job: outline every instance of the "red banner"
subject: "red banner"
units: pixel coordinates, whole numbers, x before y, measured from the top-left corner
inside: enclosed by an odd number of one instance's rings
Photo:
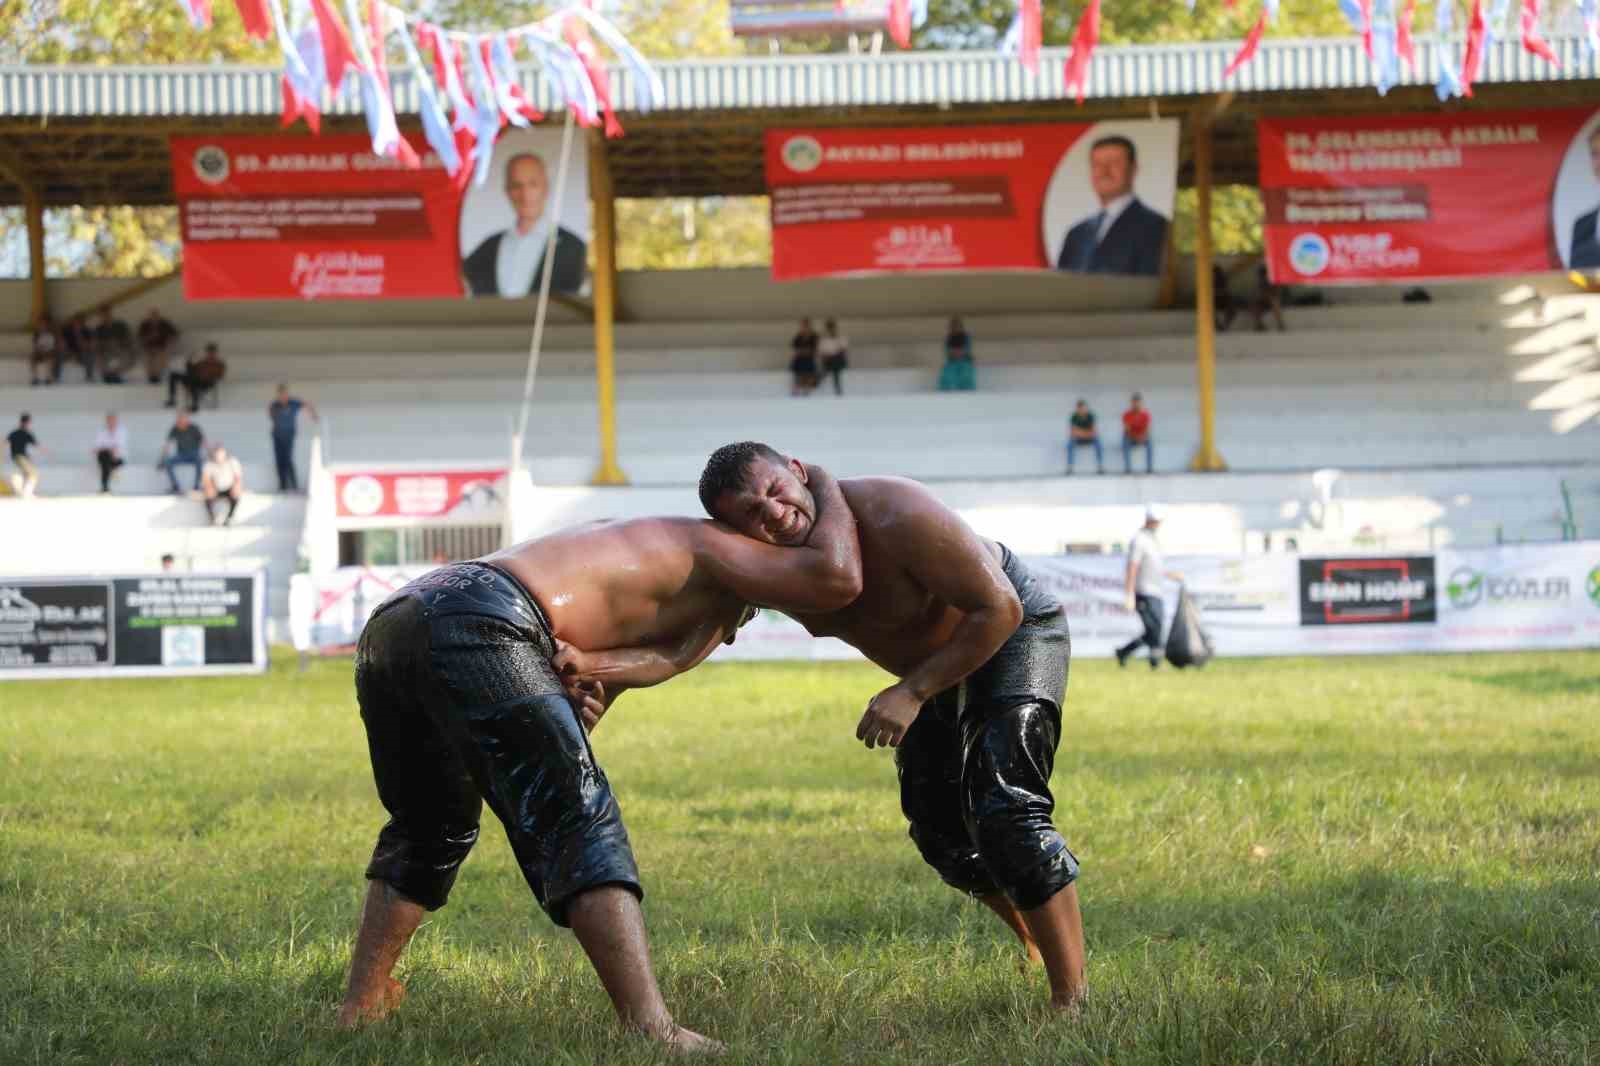
[[[1600,207],[1600,110],[1541,110],[1292,120],[1259,120],[1258,134],[1266,245],[1272,280],[1284,284],[1459,278],[1572,269],[1600,269],[1596,220]]]
[[[416,170],[374,154],[365,135],[173,137],[170,146],[184,248],[184,291],[187,299],[396,299],[464,296],[525,298],[538,288],[545,248],[555,249],[551,285],[555,293],[577,294],[584,284],[589,221],[586,156],[572,152],[560,205],[555,203],[560,130],[508,130],[497,141],[486,182],[459,189],[420,138],[409,139],[423,162]]]
[[[416,171],[370,153],[371,140],[361,135],[326,135],[314,139],[300,136],[175,137],[170,141],[184,247],[184,288],[186,299],[297,299],[452,297],[462,294],[456,231],[461,196],[438,160],[418,138],[415,145],[424,155],[424,166]]]
[[[400,517],[494,519],[503,510],[505,469],[483,470],[420,471],[340,473],[335,474],[337,514],[342,518]]]
[[[1174,120],[1069,124],[911,128],[770,130],[766,137],[765,168],[771,203],[774,278],[780,280],[851,273],[938,270],[1050,269],[1132,275],[1159,274],[1176,190],[1177,124]]]

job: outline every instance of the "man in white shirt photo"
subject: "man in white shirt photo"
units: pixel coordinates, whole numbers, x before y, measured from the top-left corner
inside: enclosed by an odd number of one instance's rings
[[[212,524],[216,524],[215,506],[218,499],[225,498],[229,501],[228,511],[221,523],[230,526],[242,495],[243,483],[243,473],[241,465],[237,459],[229,455],[220,443],[212,448],[209,459],[202,470],[202,486],[208,519]]]
[[[551,292],[568,295],[577,293],[583,282],[587,247],[579,236],[560,226],[555,214],[548,212],[549,178],[542,157],[530,152],[520,152],[508,161],[505,172],[505,193],[516,216],[513,226],[485,238],[462,262],[463,276],[471,296],[522,297],[537,293],[542,275],[546,250],[550,245],[551,226],[555,227]]]
[[[1143,645],[1147,646],[1151,670],[1159,666],[1164,611],[1162,583],[1163,578],[1181,583],[1182,575],[1165,569],[1165,562],[1157,537],[1162,515],[1161,509],[1153,504],[1147,506],[1144,525],[1129,544],[1125,577],[1125,609],[1137,614],[1144,628],[1142,633],[1130,642],[1118,648],[1115,653],[1119,666],[1125,666],[1128,658]]]

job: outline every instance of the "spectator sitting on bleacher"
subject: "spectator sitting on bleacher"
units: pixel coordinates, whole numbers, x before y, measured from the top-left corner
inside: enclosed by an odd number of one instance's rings
[[[216,525],[215,503],[220,497],[229,500],[229,509],[222,521],[222,525],[230,525],[239,504],[243,487],[243,470],[238,460],[228,455],[224,447],[219,443],[211,448],[210,459],[203,468],[202,481],[206,511],[210,522]]]
[[[151,308],[138,329],[138,339],[144,355],[148,384],[158,385],[167,369],[173,344],[179,333],[178,329],[155,308]]]
[[[1254,315],[1256,332],[1265,331],[1264,313],[1270,312],[1273,316],[1280,332],[1286,329],[1282,311],[1284,287],[1272,283],[1266,263],[1262,262],[1257,269],[1257,290],[1252,307]]]
[[[72,316],[62,327],[61,332],[64,356],[76,360],[83,369],[85,382],[94,380],[96,349],[93,335],[86,320],[86,316],[80,313]]]
[[[1122,416],[1123,427],[1122,450],[1124,461],[1125,473],[1131,473],[1132,452],[1137,448],[1143,447],[1146,455],[1146,474],[1151,473],[1153,469],[1153,458],[1150,432],[1151,420],[1150,412],[1143,407],[1141,395],[1135,391],[1132,395],[1129,409]]]
[[[1212,265],[1213,292],[1213,305],[1216,329],[1220,331],[1226,331],[1230,328],[1238,313],[1229,283],[1228,275],[1219,264]]]
[[[111,480],[116,471],[125,464],[128,450],[126,431],[120,424],[116,412],[106,414],[104,427],[98,431],[93,446],[94,453],[100,472],[101,494],[109,493]]]
[[[183,494],[173,470],[178,465],[191,465],[194,469],[194,490],[201,488],[203,432],[200,427],[191,423],[188,413],[180,410],[164,444],[157,468],[165,471],[168,475],[172,494]]]
[[[109,305],[100,309],[99,320],[93,330],[94,344],[102,382],[110,384],[123,384],[123,376],[134,361],[132,334],[125,322],[113,317]]]
[[[1075,452],[1079,446],[1092,446],[1096,456],[1098,474],[1104,474],[1103,451],[1099,437],[1094,414],[1084,399],[1079,399],[1069,421],[1069,436],[1067,446],[1068,475],[1074,474]]]
[[[222,357],[216,353],[216,342],[205,345],[205,354],[196,362],[189,363],[189,367],[182,377],[182,383],[189,391],[189,411],[200,411],[200,400],[205,399],[205,394],[218,385],[227,373],[227,363],[222,362]],[[166,405],[173,406],[173,392],[169,386],[166,390]]]
[[[842,395],[842,373],[848,366],[848,338],[839,332],[835,319],[827,318],[824,324],[824,333],[818,343],[818,353],[821,357],[823,375],[832,378],[835,395]]]
[[[791,341],[792,354],[790,368],[793,378],[791,394],[797,396],[809,395],[816,387],[819,381],[817,362],[817,354],[819,339],[808,317],[800,321],[800,328]]]
[[[11,461],[20,473],[12,482],[18,495],[25,498],[33,496],[39,480],[38,469],[29,452],[30,448],[38,447],[37,439],[31,429],[31,414],[22,413],[18,425],[7,437]]]
[[[50,315],[43,311],[37,319],[32,336],[30,362],[30,384],[34,386],[54,383],[60,379],[62,358],[62,339]]]
[[[943,391],[967,391],[976,389],[976,379],[971,338],[965,330],[960,318],[954,316],[950,321],[944,345],[946,359],[938,380],[938,390]]]

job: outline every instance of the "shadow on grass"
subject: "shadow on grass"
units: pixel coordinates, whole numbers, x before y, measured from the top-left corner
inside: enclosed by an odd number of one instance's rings
[[[1546,696],[1600,694],[1600,676],[1589,674],[1581,675],[1564,671],[1548,669],[1521,669],[1488,674],[1458,673],[1450,675],[1454,679],[1509,690],[1525,696]]]

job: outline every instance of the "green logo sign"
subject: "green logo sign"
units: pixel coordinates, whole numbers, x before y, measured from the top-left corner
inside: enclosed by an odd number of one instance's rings
[[[1452,606],[1459,608],[1473,607],[1481,600],[1483,593],[1484,575],[1464,566],[1454,571],[1447,582],[1446,591]]]
[[[1596,606],[1600,608],[1600,565],[1596,565],[1588,574],[1586,586],[1588,596]]]

